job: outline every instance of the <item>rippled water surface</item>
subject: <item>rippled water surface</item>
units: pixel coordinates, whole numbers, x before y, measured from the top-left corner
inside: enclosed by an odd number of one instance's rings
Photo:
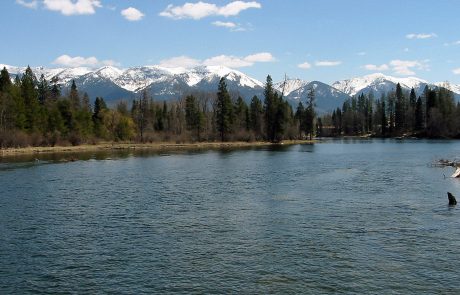
[[[4,160],[0,163],[0,294],[26,294],[107,293],[120,294],[161,293],[205,294],[214,293],[268,294],[322,293],[395,294],[460,294],[460,208],[447,206],[447,190],[460,197],[460,180],[444,178],[453,172],[452,168],[432,168],[429,163],[440,158],[453,159],[460,156],[460,141],[354,141],[350,140],[284,147],[240,150],[188,152],[163,154],[126,154],[82,155],[79,162],[60,162],[61,156],[47,156],[32,162]]]

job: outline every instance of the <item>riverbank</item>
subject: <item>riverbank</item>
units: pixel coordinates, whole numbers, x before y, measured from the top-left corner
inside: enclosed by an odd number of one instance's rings
[[[67,146],[41,147],[9,148],[0,150],[0,157],[10,157],[26,155],[62,153],[76,153],[123,150],[142,150],[157,151],[180,150],[212,149],[233,148],[257,147],[277,145],[310,144],[316,142],[313,140],[288,140],[280,143],[262,142],[208,142],[186,143],[171,143],[167,142],[159,143],[122,143],[108,142],[91,145]]]

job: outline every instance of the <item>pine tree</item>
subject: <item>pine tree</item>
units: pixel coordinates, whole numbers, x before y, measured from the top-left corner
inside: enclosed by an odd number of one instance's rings
[[[396,87],[395,98],[395,130],[398,134],[399,133],[403,132],[405,127],[405,121],[406,107],[405,99],[400,83],[398,83]]]
[[[381,104],[380,111],[380,117],[381,131],[381,135],[384,136],[386,135],[388,120],[386,113],[385,97],[382,93],[382,97],[380,103]]]
[[[69,98],[71,103],[71,107],[74,109],[80,109],[81,105],[80,99],[75,80],[72,80],[72,83],[70,91]]]
[[[94,132],[97,137],[102,138],[106,136],[105,131],[103,127],[103,114],[106,109],[107,111],[107,107],[103,98],[101,97],[96,97],[94,104],[94,108],[92,118],[94,128]]]
[[[52,84],[50,92],[50,98],[53,102],[57,101],[57,100],[61,95],[60,85],[58,83],[58,79],[56,78],[52,78],[51,82]]]
[[[228,134],[232,131],[233,117],[233,108],[231,99],[227,89],[227,85],[225,81],[225,78],[221,78],[219,83],[217,95],[216,108],[216,124],[217,130],[220,136],[221,141],[226,141]]]
[[[266,81],[264,92],[264,97],[265,97],[264,101],[265,121],[266,132],[266,136],[269,141],[274,142],[276,138],[276,125],[277,125],[276,121],[277,109],[278,111],[277,101],[275,97],[275,91],[273,87],[273,83],[272,79],[270,75],[268,75]]]
[[[238,98],[236,102],[234,107],[235,121],[235,127],[241,130],[242,129],[246,129],[247,125],[246,115],[247,113],[248,107],[241,96],[238,96]]]
[[[313,135],[314,129],[314,122],[316,114],[315,113],[315,94],[314,89],[311,85],[308,90],[307,97],[307,104],[305,112],[305,130],[306,134],[309,134],[310,141],[311,140]]]
[[[261,100],[256,96],[253,96],[252,101],[251,99],[249,114],[250,128],[254,133],[257,139],[261,139],[263,135],[263,129],[262,131],[263,123],[263,108]]]
[[[5,67],[1,70],[0,75],[0,92],[6,92],[11,86],[12,85],[10,77],[6,67]]]
[[[415,120],[414,131],[419,131],[423,130],[423,121],[424,123],[423,116],[423,105],[421,97],[419,96],[416,102],[415,111]]]
[[[21,96],[23,97],[25,106],[25,116],[26,120],[25,123],[25,127],[27,130],[34,131],[38,129],[38,123],[39,119],[38,114],[40,113],[39,109],[39,105],[37,89],[37,80],[29,65],[25,72],[22,76],[21,81]]]
[[[49,85],[43,74],[40,77],[38,84],[38,98],[40,105],[45,105],[50,95],[50,90]]]
[[[197,100],[193,95],[186,96],[186,100],[185,115],[187,128],[188,130],[192,130],[196,132],[197,140],[200,140],[201,135],[201,131],[203,127],[204,120],[204,116],[199,107]]]
[[[297,120],[299,136],[300,139],[302,136],[302,132],[304,131],[305,119],[305,109],[301,101],[299,101],[299,103],[297,107],[295,115],[295,119]],[[335,118],[335,112],[334,110],[333,118]]]

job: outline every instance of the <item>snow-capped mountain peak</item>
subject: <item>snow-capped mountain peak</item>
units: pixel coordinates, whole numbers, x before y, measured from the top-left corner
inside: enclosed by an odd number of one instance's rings
[[[294,79],[288,79],[285,81],[279,82],[274,84],[274,88],[281,93],[284,93],[285,97],[289,95],[293,92],[308,85],[311,82],[307,81],[296,78]]]
[[[331,85],[335,88],[352,96],[362,93],[366,94],[372,91],[375,94],[379,94],[384,93],[395,90],[397,84],[399,83],[401,87],[407,90],[413,88],[417,91],[422,88],[429,83],[424,80],[415,77],[411,77],[401,78],[385,75],[381,73],[375,73],[368,75],[354,78],[335,82]]]
[[[112,66],[106,66],[102,67],[93,72],[94,74],[99,76],[100,77],[113,80],[117,79],[123,72],[123,70],[117,68]]]

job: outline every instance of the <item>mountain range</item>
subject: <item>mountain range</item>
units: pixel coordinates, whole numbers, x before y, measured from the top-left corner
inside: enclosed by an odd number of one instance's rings
[[[87,92],[92,99],[98,96],[103,97],[108,103],[120,100],[130,100],[138,97],[143,90],[147,90],[155,100],[169,100],[193,93],[216,93],[218,83],[221,77],[225,77],[229,91],[234,96],[241,95],[248,103],[255,94],[263,100],[264,83],[236,70],[221,66],[201,66],[190,69],[180,68],[166,68],[158,66],[146,66],[121,69],[111,66],[107,66],[96,69],[82,67],[78,68],[52,68],[36,67],[31,69],[38,78],[43,74],[48,81],[56,77],[64,92],[70,87],[72,80],[75,80],[79,92]],[[316,108],[320,114],[342,106],[344,101],[354,95],[373,93],[376,98],[389,91],[393,91],[399,82],[404,91],[409,91],[412,87],[419,96],[426,86],[435,87],[447,87],[454,93],[456,100],[460,102],[460,85],[448,84],[443,82],[433,83],[414,77],[399,78],[378,73],[334,82],[330,85],[319,81],[307,81],[299,79],[288,79],[274,84],[274,88],[281,93],[295,108],[300,100],[305,103],[308,89],[312,88],[315,90]],[[24,72],[26,68],[4,65],[0,64],[0,68],[6,67],[12,79]]]

